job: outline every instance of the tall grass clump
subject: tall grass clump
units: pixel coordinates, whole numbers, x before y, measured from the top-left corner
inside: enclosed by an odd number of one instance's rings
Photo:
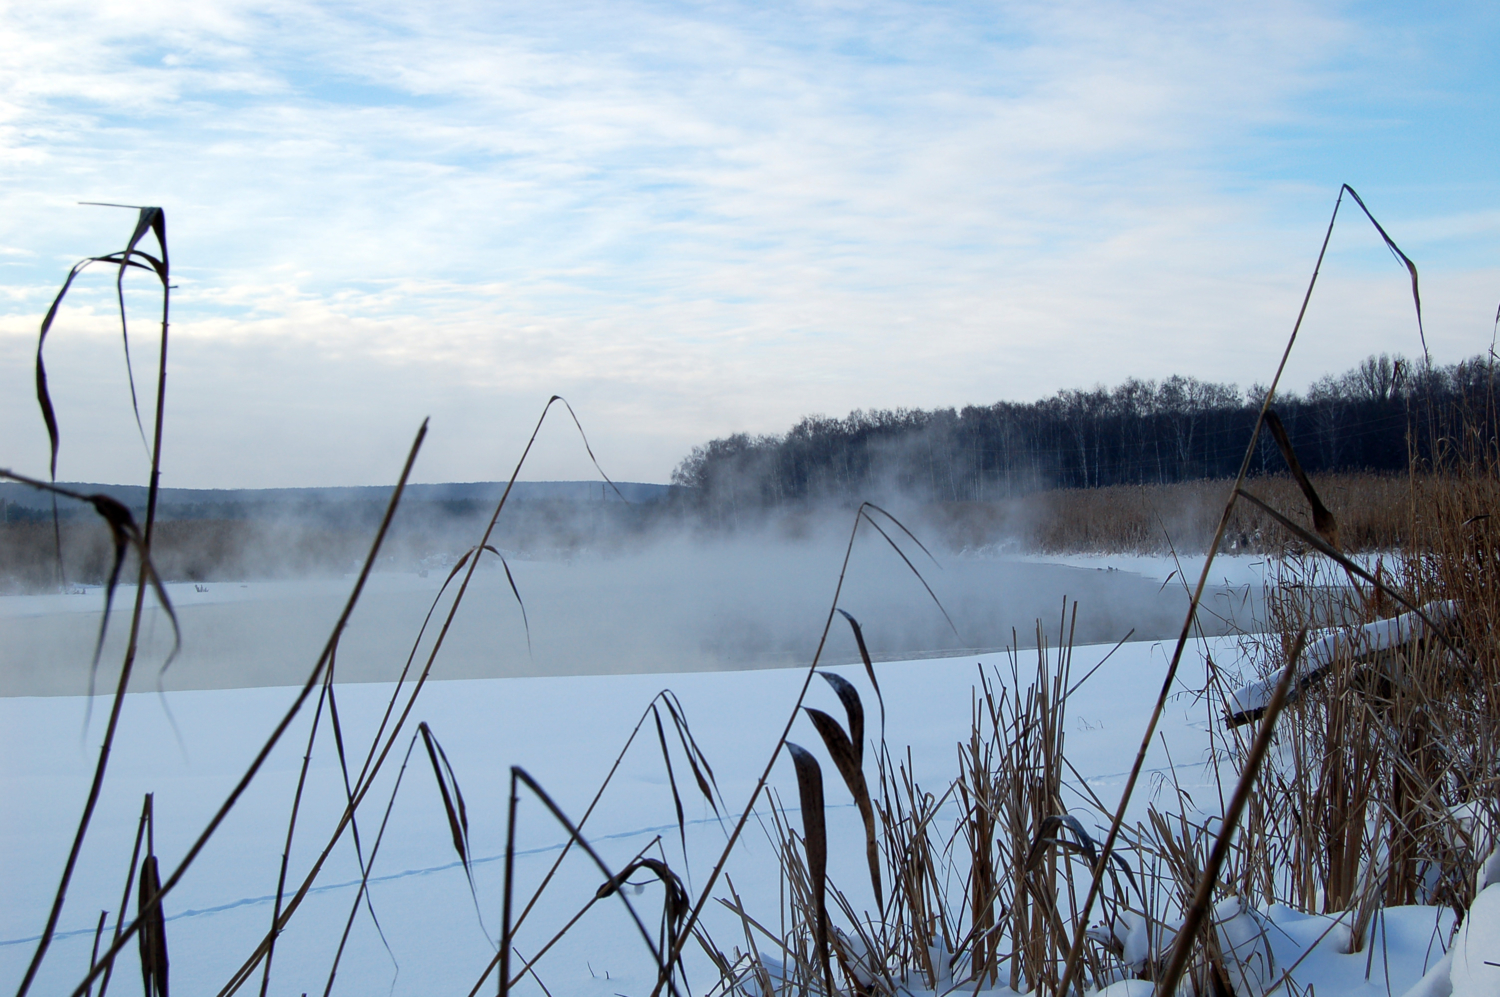
[[[1500,620],[1500,548],[1490,518],[1500,505],[1500,468],[1494,441],[1462,436],[1437,442],[1438,461],[1412,461],[1404,541],[1381,556],[1361,559],[1366,575],[1322,553],[1281,559],[1271,587],[1268,634],[1244,641],[1245,656],[1266,674],[1278,666],[1287,635],[1334,618],[1340,625],[1323,636],[1315,664],[1303,674],[1299,693],[1287,710],[1243,846],[1246,856],[1236,885],[1244,894],[1282,902],[1313,913],[1350,912],[1351,947],[1361,950],[1379,910],[1389,904],[1447,905],[1461,916],[1473,898],[1476,870],[1494,848],[1500,820],[1500,751],[1495,722],[1500,713],[1500,649],[1494,627]],[[1244,738],[1237,730],[1230,735],[1233,750]],[[1395,642],[1377,639],[1400,629]]]
[[[760,921],[735,898],[719,901],[742,920],[746,949],[735,948],[728,990],[759,995],[842,992],[879,994],[1009,985],[1025,991],[1055,988],[1078,918],[1079,884],[1085,881],[1096,843],[1064,803],[1064,723],[1071,679],[1071,647],[1049,648],[1039,629],[1036,659],[1028,666],[1013,651],[1007,668],[979,672],[968,738],[957,745],[958,775],[938,787],[924,787],[908,756],[894,755],[882,732],[871,740],[876,778],[872,794],[850,736],[864,730],[862,699],[854,686],[837,675],[825,674],[844,706],[847,726],[814,707],[805,712],[857,807],[871,816],[861,840],[831,839],[821,818],[826,797],[820,763],[810,751],[792,744],[802,819],[774,803],[767,828],[781,861],[783,909]],[[830,851],[879,855],[866,880],[836,884],[826,874]],[[1128,862],[1117,860],[1120,875],[1109,897],[1111,918],[1141,908]],[[1091,979],[1106,983],[1118,975],[1118,962],[1105,944],[1089,944]],[[880,691],[866,654],[870,691]],[[859,624],[849,618],[861,646]]]

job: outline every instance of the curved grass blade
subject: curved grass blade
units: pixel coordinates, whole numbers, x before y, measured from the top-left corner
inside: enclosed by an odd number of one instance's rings
[[[677,698],[669,689],[664,689],[657,697],[667,708],[700,792],[718,817],[720,812],[714,797],[717,786],[711,766],[694,738],[687,723],[685,712]]]
[[[659,711],[653,702],[651,709],[654,720],[663,759],[667,773],[677,818],[681,843],[685,861],[687,856],[685,838],[685,819],[683,807],[678,789]]]
[[[592,450],[582,425],[568,401],[560,395],[554,395],[549,402],[549,406],[553,401],[559,401],[563,404],[576,427],[590,460],[603,479],[608,483],[622,502],[629,502],[617,486],[603,470]]]
[[[648,717],[652,716],[652,707],[658,699],[667,704],[670,714],[682,717],[684,732],[686,728],[685,712],[671,690],[662,690],[644,710],[617,755],[612,765],[577,824],[580,831],[593,814]],[[574,842],[571,838],[561,849],[524,908],[512,923],[512,933],[525,921],[573,847]],[[484,969],[469,992],[468,997],[475,997],[490,975],[501,963],[502,952],[497,952]],[[687,731],[688,743],[707,772],[709,780],[713,781],[713,773],[701,751]],[[532,958],[534,962],[571,926],[572,921]],[[513,985],[524,974],[524,970],[511,981]]]
[[[477,892],[472,875],[468,820],[464,798],[447,756],[426,722],[418,723],[418,731],[424,743],[440,792],[453,843],[462,863],[475,905],[476,913],[480,913]],[[482,912],[479,920],[483,928]]]
[[[872,503],[864,503],[861,507],[861,515],[886,541],[918,579],[944,617],[955,636],[959,636],[956,626],[938,597],[921,573],[891,536],[865,511],[866,507],[882,513],[926,553],[936,566],[941,567],[933,556],[908,529],[889,513]]]
[[[862,767],[860,755],[836,720],[822,711],[811,708],[803,708],[816,728],[853,798],[860,813],[864,827],[867,859],[877,910],[884,910],[883,892],[880,871],[880,862],[872,801]]]
[[[671,951],[675,946],[683,921],[690,907],[690,900],[681,880],[663,860],[642,857],[635,860],[620,872],[611,877],[596,891],[595,900],[601,900],[615,893],[636,872],[644,868],[652,872],[663,884],[665,894],[663,903],[664,951]]]
[[[56,466],[60,443],[60,433],[54,406],[51,399],[44,359],[45,341],[55,321],[58,310],[78,275],[92,263],[111,263],[156,272],[160,276],[159,262],[143,253],[136,253],[150,261],[149,265],[116,254],[87,258],[74,265],[45,315],[40,327],[35,366],[35,380],[38,404],[48,432],[50,447],[50,469],[52,480],[56,479]],[[132,379],[132,401],[136,400]]]
[[[581,908],[528,960],[513,946],[510,951],[526,962],[511,981],[510,986],[513,986],[531,970],[555,944],[568,934],[577,923],[601,898],[597,895],[589,898]],[[475,997],[489,976],[500,963],[500,955],[498,951],[485,970],[484,974],[468,992],[467,997]],[[659,844],[662,838],[658,835],[645,845],[633,858],[632,863],[645,857],[645,852]],[[512,935],[519,926],[518,921],[512,928]]]
[[[1265,415],[1265,423],[1277,445],[1290,471],[1309,504],[1314,527],[1330,546],[1340,548],[1336,519],[1322,502],[1299,461],[1285,428],[1274,411],[1268,409]]]
[[[1423,348],[1424,359],[1430,359],[1428,352],[1423,325],[1419,288],[1418,271],[1413,261],[1401,250],[1374,216],[1354,189],[1347,184],[1342,184],[1342,192],[1347,192],[1358,205],[1378,232],[1388,249],[1398,261],[1404,265],[1410,275],[1413,300],[1418,326],[1419,337]]]
[[[789,741],[785,744],[793,760],[798,784],[802,816],[809,885],[813,895],[816,922],[815,929],[816,954],[822,971],[827,994],[834,995],[829,952],[829,940],[826,893],[827,843],[821,769],[815,757],[799,745]]]
[[[848,722],[848,739],[852,746],[854,758],[857,764],[862,766],[862,760],[864,736],[864,713],[861,700],[854,686],[838,674],[821,670],[817,673],[827,681],[837,694],[845,709]]]
[[[1474,662],[1448,631],[1446,624],[1441,625],[1407,594],[1366,570],[1320,537],[1291,520],[1267,503],[1242,488],[1236,488],[1235,495],[1257,506],[1284,528],[1340,565],[1345,571],[1366,581],[1416,615],[1445,646],[1461,661],[1473,669]]]
[[[502,921],[500,994],[508,994],[510,985],[509,960],[513,930],[510,914],[511,908],[515,846],[514,835],[519,783],[524,783],[570,835],[570,840],[579,845],[609,881],[614,877],[604,860],[535,779],[519,766],[512,766],[506,854],[505,892]],[[668,966],[676,964],[676,951],[663,952],[659,950],[637,912],[623,892],[616,891],[638,929],[648,949],[657,963],[659,975],[657,987],[669,984],[676,993]],[[674,949],[680,948],[680,937]]]
[[[881,738],[884,743],[885,731],[885,708],[883,702],[883,697],[873,667],[873,663],[865,642],[860,624],[851,614],[842,609],[836,610],[849,622],[863,663],[868,676],[876,693],[881,713]]]
[[[529,621],[524,603],[506,559],[494,545],[485,544],[482,549],[490,552],[500,559],[508,582],[522,614],[524,630],[528,647],[528,656],[532,656],[532,647]]]
[[[168,271],[164,214],[160,208],[140,207],[136,228],[125,250],[120,256],[120,263],[116,281],[124,354],[133,410],[143,445],[146,443],[130,357],[126,309],[123,288],[124,277],[136,251],[135,247],[149,231],[155,231],[162,255],[160,262],[147,257],[158,269],[158,274],[165,284]]]
[[[105,639],[114,596],[127,552],[132,549],[138,554],[145,577],[168,616],[174,631],[174,645],[162,667],[163,673],[180,651],[181,631],[175,610],[151,559],[143,535],[128,507],[104,493],[84,494],[0,468],[0,477],[18,482],[40,490],[90,504],[109,528],[114,550],[114,559],[105,589],[105,604],[90,668],[88,699],[91,704],[95,687],[96,675]]]

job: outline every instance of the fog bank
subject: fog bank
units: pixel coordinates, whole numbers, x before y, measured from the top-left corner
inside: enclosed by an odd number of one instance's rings
[[[611,549],[505,553],[531,625],[529,647],[522,614],[498,559],[486,553],[434,666],[433,678],[700,671],[802,665],[811,659],[832,603],[849,526],[829,520],[788,531],[773,529],[730,536],[665,532]],[[908,541],[903,547],[951,618],[951,626],[916,576],[878,534],[863,527],[857,540],[838,604],[862,622],[872,655],[887,660],[1036,644],[1039,618],[1048,644],[1074,624],[1071,607],[1064,621],[1064,597],[1077,602],[1075,641],[1081,643],[1171,638],[1179,632],[1188,598],[1179,578],[1054,564],[990,553],[938,553],[936,564]],[[353,586],[353,576],[168,584],[182,628],[182,650],[165,674],[160,669],[171,644],[171,626],[159,608],[147,612],[144,648],[131,688],[202,689],[293,684],[305,679]],[[72,695],[84,692],[103,601],[102,590],[89,585],[79,593],[0,596],[0,695]],[[432,556],[428,569],[375,572],[340,643],[336,673],[344,681],[386,681],[398,677],[457,551]],[[135,590],[120,588],[100,669],[99,691],[114,689]],[[1220,633],[1254,616],[1248,590],[1219,587],[1208,595],[1205,630]],[[829,663],[854,660],[856,652],[846,624],[837,619],[824,657]],[[415,659],[420,670],[463,573],[442,597]]]

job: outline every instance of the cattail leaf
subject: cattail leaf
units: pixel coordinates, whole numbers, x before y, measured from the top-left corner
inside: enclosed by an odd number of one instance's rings
[[[138,939],[143,986],[146,997],[169,997],[169,969],[164,914],[159,901],[145,917],[138,934]],[[139,879],[138,909],[144,910],[157,896],[161,885],[157,857],[149,852],[142,863]]]
[[[858,649],[868,677],[876,693],[881,713],[882,742],[884,738],[885,712],[883,697],[873,667],[873,663],[864,638],[860,624],[851,614],[841,608],[837,610],[850,624]]]
[[[1309,504],[1315,530],[1332,547],[1339,549],[1338,531],[1335,517],[1323,504],[1308,477],[1301,466],[1284,427],[1274,410],[1266,410],[1265,421],[1293,476]]]
[[[714,799],[714,791],[717,787],[715,782],[710,786],[713,776],[713,772],[701,750],[693,738],[680,705],[670,691],[664,691],[660,698],[667,708],[700,791],[718,817],[719,810]]]
[[[880,863],[873,807],[871,798],[858,754],[851,744],[850,739],[831,716],[816,709],[804,708],[817,730],[853,797],[860,812],[865,832],[867,858],[877,909],[884,908],[880,869]]]
[[[820,670],[818,674],[833,688],[844,706],[848,723],[848,739],[851,743],[856,763],[861,766],[864,740],[864,713],[861,700],[855,687],[841,676],[834,673]]]
[[[829,953],[828,922],[826,904],[827,841],[825,820],[823,784],[820,766],[814,756],[799,745],[788,741],[786,746],[792,757],[798,782],[809,883],[813,896],[816,917],[815,934],[816,950],[828,993],[834,993]]]
[[[445,753],[432,733],[428,724],[424,721],[418,725],[439,789],[454,846],[460,858],[471,888],[471,894],[475,890],[472,875],[468,837],[468,824],[464,800]]]
[[[658,708],[653,702],[651,708],[662,754],[673,798],[684,856],[686,856],[685,831],[685,817],[683,807],[678,789],[665,735]]]

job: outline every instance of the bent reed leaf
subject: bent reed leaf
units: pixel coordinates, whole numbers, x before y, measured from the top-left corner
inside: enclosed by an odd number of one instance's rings
[[[935,565],[941,568],[940,564],[927,548],[895,516],[873,503],[865,502],[860,505],[859,513],[885,540],[917,578],[941,613],[954,635],[959,636],[957,628],[943,604],[924,577],[892,537],[875,520],[868,512],[873,509],[881,514],[898,528],[922,550]]]
[[[569,834],[570,842],[575,843],[585,852],[609,882],[615,875],[597,851],[539,783],[520,766],[511,766],[507,842],[505,856],[504,893],[500,950],[500,994],[508,994],[510,986],[510,957],[514,928],[511,916],[514,876],[515,831],[520,785],[524,784]],[[629,899],[621,890],[614,893],[621,900],[658,966],[657,991],[666,984],[676,993],[673,968],[678,962],[682,936],[665,951],[660,950]]]
[[[469,882],[471,893],[475,891],[470,862],[469,827],[464,799],[448,758],[425,720],[418,723],[418,731],[422,739],[437,782],[455,850],[459,856]]]
[[[693,737],[686,719],[686,714],[676,696],[670,689],[664,689],[657,697],[667,708],[700,792],[718,817],[720,812],[714,797],[717,787],[711,765]]]
[[[785,745],[793,760],[799,791],[809,885],[812,891],[816,918],[815,935],[816,955],[822,971],[827,994],[834,994],[830,960],[828,922],[826,900],[827,843],[821,769],[815,757],[800,745],[787,741]]]
[[[852,796],[860,813],[864,828],[867,860],[877,910],[885,908],[880,870],[880,862],[873,806],[858,750],[853,747],[850,738],[832,717],[822,711],[811,708],[804,708],[818,732]],[[857,694],[854,702],[858,710]]]
[[[109,495],[101,493],[84,494],[4,469],[0,469],[0,479],[8,479],[51,494],[90,504],[108,527],[111,535],[114,557],[105,588],[104,608],[90,670],[88,696],[91,702],[94,692],[96,675],[106,635],[114,597],[126,555],[132,549],[137,554],[145,580],[157,597],[173,628],[174,644],[162,667],[164,672],[181,650],[181,630],[175,609],[150,556],[148,545],[129,508]]]
[[[851,627],[861,659],[876,695],[881,714],[881,738],[884,743],[885,717],[885,708],[883,702],[883,698],[873,666],[872,660],[864,639],[861,627],[856,618],[840,607],[837,612],[844,617]]]
[[[532,656],[532,644],[528,617],[525,605],[508,563],[502,553],[494,545],[484,544],[482,550],[492,553],[500,559],[509,585],[522,614],[523,626],[528,648],[528,655]]]
[[[649,870],[660,880],[665,888],[664,910],[670,930],[675,934],[688,910],[689,900],[681,879],[664,861],[651,858],[639,858],[610,878],[596,891],[595,900],[604,899],[616,892],[633,875],[642,868]]]
[[[856,765],[862,765],[864,734],[864,713],[861,700],[855,687],[841,676],[835,673],[821,670],[817,673],[834,689],[845,709],[848,722],[848,739],[852,746]]]
[[[677,786],[666,739],[659,712],[654,702],[651,707],[663,760],[666,770],[674,804],[684,858],[687,854],[685,839],[685,820],[684,811]]]
[[[1293,477],[1309,503],[1314,527],[1330,546],[1340,548],[1337,524],[1334,516],[1324,505],[1302,467],[1286,431],[1275,411],[1268,409],[1265,415],[1265,425],[1270,431]]]

